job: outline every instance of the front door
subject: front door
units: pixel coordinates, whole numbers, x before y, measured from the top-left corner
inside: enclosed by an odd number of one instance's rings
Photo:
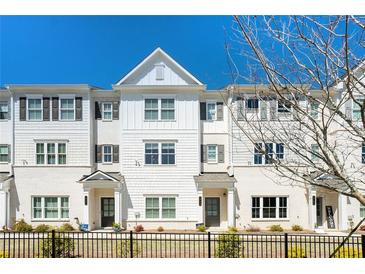
[[[317,197],[316,200],[316,227],[323,227],[323,197]]]
[[[101,227],[111,227],[114,221],[115,214],[114,211],[114,198],[101,198]]]
[[[214,198],[210,197],[212,198],[205,198],[205,225],[208,227],[219,227],[220,225],[220,198]]]

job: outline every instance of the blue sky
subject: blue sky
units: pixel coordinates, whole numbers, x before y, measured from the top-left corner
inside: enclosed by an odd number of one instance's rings
[[[229,71],[224,47],[224,43],[227,38],[226,31],[230,31],[232,23],[232,17],[226,16],[0,16],[0,87],[6,84],[85,83],[108,89],[118,80],[158,46],[162,48],[190,72],[211,89],[223,87],[230,81]]]

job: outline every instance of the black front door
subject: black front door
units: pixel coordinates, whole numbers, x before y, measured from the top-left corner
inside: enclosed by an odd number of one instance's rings
[[[205,198],[205,225],[208,227],[219,227],[220,225],[220,198]]]
[[[101,226],[104,227],[111,227],[114,221],[115,214],[114,211],[114,198],[101,198]]]

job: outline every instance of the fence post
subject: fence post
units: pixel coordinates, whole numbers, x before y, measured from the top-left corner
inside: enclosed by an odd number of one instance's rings
[[[131,229],[130,234],[130,258],[133,258],[133,232]]]
[[[56,258],[56,254],[54,253],[56,253],[55,240],[55,230],[52,230],[51,233],[51,244],[52,242],[51,256],[52,258]]]
[[[211,258],[211,232],[208,232],[208,258]]]
[[[285,258],[288,258],[288,233],[285,233],[284,235],[285,247],[284,252],[285,250]]]
[[[363,234],[361,235],[362,243],[362,257],[365,258],[365,234]]]

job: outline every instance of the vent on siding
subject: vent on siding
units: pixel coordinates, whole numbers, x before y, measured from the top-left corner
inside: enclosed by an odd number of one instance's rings
[[[164,80],[164,65],[162,64],[157,64],[155,65],[156,71],[156,80]]]

